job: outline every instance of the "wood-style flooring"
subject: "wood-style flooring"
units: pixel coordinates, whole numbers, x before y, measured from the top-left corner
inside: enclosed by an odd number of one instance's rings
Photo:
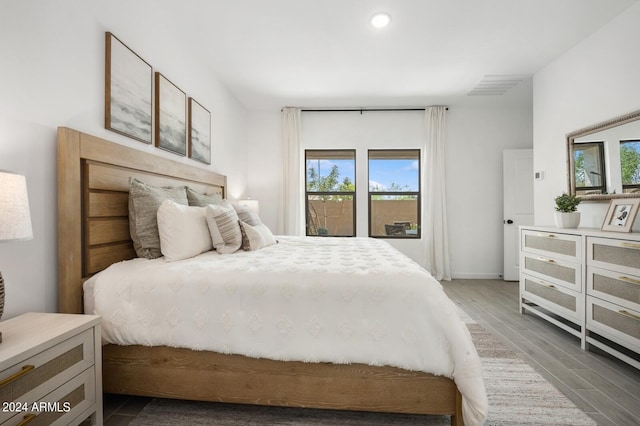
[[[602,352],[586,352],[580,349],[580,340],[531,314],[521,315],[518,310],[518,283],[495,280],[455,280],[442,283],[447,295],[475,320],[516,352],[537,371],[596,421],[600,425],[640,425],[640,371]],[[151,399],[140,397],[129,397],[117,395],[105,395],[104,404],[105,426],[128,425]]]
[[[442,283],[447,295],[475,320],[516,352],[540,374],[555,386],[600,425],[640,425],[640,371],[602,352],[582,351],[579,339],[532,314],[520,314],[518,308],[518,283],[493,280],[454,280]]]

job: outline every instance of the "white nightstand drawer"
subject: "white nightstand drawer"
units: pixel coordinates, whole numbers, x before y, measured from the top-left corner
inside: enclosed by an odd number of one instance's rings
[[[523,230],[521,239],[522,251],[537,254],[544,256],[562,259],[574,262],[580,262],[580,258],[582,250],[580,235],[576,235],[552,232],[546,232],[530,230]]]
[[[586,317],[587,329],[602,335],[602,336],[628,348],[636,352],[640,352],[640,312],[625,308],[591,296],[587,296],[587,313]]]
[[[609,239],[594,237],[588,237],[587,242],[587,265],[591,265],[606,269],[618,271],[633,275],[640,276],[640,242],[636,241],[627,241],[615,239]]]
[[[71,425],[81,423],[90,414],[86,411],[96,404],[95,383],[95,369],[91,367],[55,390],[36,401],[18,401],[12,405],[7,404],[8,411],[12,411],[15,415],[2,425],[11,426],[24,422],[30,426],[45,425]]]
[[[521,266],[523,272],[541,279],[573,290],[578,292],[582,292],[582,286],[581,265],[576,263],[564,260],[560,260],[535,254],[522,253]]]
[[[38,401],[53,391],[63,383],[70,380],[82,372],[93,366],[95,358],[94,351],[94,339],[93,330],[89,329],[14,365],[0,372],[0,401],[33,402]],[[6,420],[14,414],[3,409],[0,413],[0,423]]]

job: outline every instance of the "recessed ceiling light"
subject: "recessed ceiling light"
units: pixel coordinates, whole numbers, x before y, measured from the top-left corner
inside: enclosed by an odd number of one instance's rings
[[[376,28],[383,28],[387,26],[388,26],[391,21],[391,15],[385,12],[381,12],[373,15],[370,20],[371,25]]]

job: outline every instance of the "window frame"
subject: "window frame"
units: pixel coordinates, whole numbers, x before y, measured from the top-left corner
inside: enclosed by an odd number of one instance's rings
[[[622,193],[628,193],[624,190],[640,190],[640,183],[634,184],[625,184],[622,180],[622,164],[620,164],[621,175]],[[627,143],[640,143],[640,139],[630,139],[626,140],[620,140],[619,143],[619,151],[621,152],[622,150],[622,146]],[[622,162],[622,155],[620,155],[620,162]],[[633,192],[628,192],[631,193]]]
[[[367,166],[368,178],[367,182],[370,182],[371,176],[371,169],[370,164],[372,151],[380,153],[386,152],[390,153],[413,152],[417,154],[416,158],[418,162],[418,191],[371,191],[369,184],[367,189],[368,193],[368,237],[373,238],[398,239],[420,240],[422,236],[421,227],[422,219],[422,153],[420,148],[395,148],[391,149],[368,149],[367,154]],[[372,197],[381,195],[386,196],[405,196],[409,195],[416,196],[417,210],[417,230],[416,235],[373,235],[372,206]]]
[[[356,183],[357,177],[356,149],[305,149],[304,154],[304,173],[305,197],[304,201],[305,205],[305,235],[313,237],[355,237],[357,232],[356,226],[357,210],[357,187]],[[323,153],[321,152],[332,153],[336,152],[341,153],[353,153],[354,180],[353,178],[354,191],[308,191],[308,178],[307,163],[309,160],[309,153]],[[309,196],[352,196],[352,235],[329,235],[309,234],[310,227],[309,220],[311,215],[310,211]],[[328,156],[324,159],[331,160],[331,156]]]
[[[607,194],[607,182],[606,177],[604,143],[603,141],[595,141],[593,142],[583,142],[574,144],[572,153],[574,165],[573,169],[576,194],[583,191],[586,195],[592,191],[600,191],[599,194]],[[578,186],[578,182],[576,177],[575,156],[577,150],[582,150],[589,147],[597,147],[599,156],[601,179],[601,185],[595,186]]]

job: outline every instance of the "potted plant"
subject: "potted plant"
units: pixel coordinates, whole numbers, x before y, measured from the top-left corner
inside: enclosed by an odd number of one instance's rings
[[[577,211],[577,206],[581,203],[581,198],[574,195],[564,193],[555,198],[556,207],[555,218],[556,226],[563,228],[575,228],[579,225],[580,219],[580,212]]]

